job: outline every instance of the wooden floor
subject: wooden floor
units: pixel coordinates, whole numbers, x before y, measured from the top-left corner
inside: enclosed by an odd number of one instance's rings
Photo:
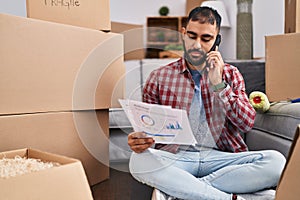
[[[93,186],[92,189],[94,200],[151,200],[152,188],[142,184],[136,181],[130,174],[130,173],[110,168],[110,177],[109,179],[98,184]]]

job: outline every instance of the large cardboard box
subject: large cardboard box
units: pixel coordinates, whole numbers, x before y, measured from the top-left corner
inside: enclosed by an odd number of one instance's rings
[[[91,191],[89,186],[81,163],[79,160],[49,153],[34,149],[20,149],[1,153],[0,154],[0,159],[5,158],[14,158],[17,156],[28,158],[39,159],[44,162],[57,162],[61,165],[52,168],[8,178],[0,178],[1,199],[8,200],[12,200],[29,199],[33,200],[37,199],[50,200],[56,199],[73,200],[91,200],[93,199]]]
[[[16,115],[8,115],[0,116],[0,139],[1,143],[0,147],[0,151],[5,151],[29,147],[49,152],[74,158],[81,161],[85,170],[90,186],[107,179],[109,176],[109,144],[108,109],[102,109],[104,110],[90,111],[68,112],[56,112],[40,113]]]
[[[300,32],[300,0],[285,0],[285,33],[289,33]]]
[[[124,83],[125,67],[123,59],[123,35],[114,33],[104,33],[100,31],[85,28],[33,19],[26,18],[4,14],[0,14],[0,61],[1,65],[0,72],[0,114],[32,113],[39,112],[81,110],[98,109],[104,109],[112,107],[119,107],[118,99],[124,97]]]
[[[84,27],[100,30],[104,30],[109,31],[111,27],[110,22],[110,0],[26,0],[27,16],[33,18],[67,24]]]
[[[300,170],[299,172],[300,166],[300,141],[299,137],[300,131],[300,124],[297,128],[292,145],[289,152],[289,156],[288,156],[286,165],[277,188],[276,195],[276,200],[294,200],[299,199],[300,195],[299,184],[300,186]]]
[[[266,36],[266,69],[265,73],[266,77],[266,93],[270,101],[281,101],[298,98],[300,97],[300,89],[299,91],[300,79],[299,77],[300,73],[300,50],[299,46],[300,40],[300,33],[291,33],[289,34],[276,35],[270,36]]]
[[[142,25],[137,24],[133,24],[117,22],[111,22],[111,31],[115,33],[119,33],[124,35],[124,60],[135,60],[140,59],[138,60],[144,59],[145,55],[144,34],[144,26]]]

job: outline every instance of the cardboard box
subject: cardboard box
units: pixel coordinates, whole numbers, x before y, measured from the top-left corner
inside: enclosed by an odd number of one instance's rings
[[[188,15],[191,10],[196,7],[201,5],[203,1],[206,1],[204,0],[187,0],[186,3],[186,15]]]
[[[299,77],[300,73],[300,50],[299,46],[300,40],[300,33],[291,33],[289,34],[276,35],[270,36],[266,36],[266,69],[265,73],[266,77],[266,93],[270,101],[281,101],[298,98],[300,97],[300,89],[299,91],[300,79]]]
[[[300,193],[299,187],[300,181],[300,170],[299,172],[300,166],[300,141],[299,137],[300,131],[300,124],[297,128],[292,145],[290,149],[289,154],[285,168],[282,174],[281,178],[277,187],[276,196],[275,200],[292,200],[299,199]]]
[[[58,155],[48,153],[33,149],[20,149],[12,151],[0,153],[0,158],[6,157],[7,158],[13,158],[18,155],[19,156],[29,158],[40,159],[47,162],[57,162],[62,165],[56,167],[13,177],[7,178],[0,178],[1,199],[13,200],[28,199],[34,200],[35,199],[51,200],[55,199],[76,200],[93,200],[92,194],[85,175],[81,162],[78,160]]]
[[[96,184],[109,178],[109,129],[108,124],[109,116],[108,109],[102,109],[104,110],[90,111],[68,112],[57,112],[39,113],[16,115],[6,115],[0,116],[0,139],[1,143],[0,147],[0,151],[5,151],[29,147],[49,152],[74,158],[81,161],[85,170],[90,185]]]
[[[296,9],[296,13],[297,11],[296,16],[296,33],[300,33],[300,0],[297,0]]]
[[[285,33],[289,33],[300,32],[300,0],[285,0]]]
[[[26,0],[27,16],[33,18],[49,21],[60,23],[67,24],[89,28],[100,30],[105,30],[109,31],[111,27],[110,24],[110,0],[48,0]]]
[[[0,72],[0,114],[32,113],[37,112],[103,109],[114,107],[120,107],[118,99],[123,98],[125,89],[124,84],[125,67],[123,59],[123,35],[114,33],[105,33],[95,30],[39,20],[26,18],[10,15],[0,14],[0,61],[1,65]]]
[[[124,35],[124,60],[131,60],[144,59],[145,55],[144,46],[144,29],[143,25],[115,22],[111,22],[111,31],[115,33],[119,33]]]

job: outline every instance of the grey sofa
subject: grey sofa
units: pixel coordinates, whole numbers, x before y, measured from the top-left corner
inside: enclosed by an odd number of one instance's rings
[[[283,155],[287,156],[298,124],[300,124],[300,103],[279,102],[271,106],[271,108],[265,113],[257,113],[254,126],[252,130],[244,134],[244,138],[250,150],[274,149],[280,151]],[[131,151],[127,144],[127,134],[131,132],[132,128],[123,110],[119,108],[114,108],[109,111],[110,121],[110,163],[113,173],[126,173],[128,177],[128,183],[123,184],[130,184],[128,189],[132,191],[125,199],[151,199],[152,188],[136,182],[130,175],[128,171],[128,163]],[[238,67],[245,80],[247,94],[249,94],[253,91],[260,91],[265,92],[265,61],[252,61],[225,61]],[[152,69],[172,60],[163,60],[161,64],[159,60],[151,61],[140,61],[136,65],[141,67],[133,68],[138,71],[134,73],[143,76],[147,76]],[[142,77],[138,79],[142,81],[140,84],[142,84],[146,77]],[[145,66],[148,67],[147,72],[143,73]],[[134,96],[139,100],[140,96],[135,94]],[[139,89],[134,91],[140,92],[142,90]],[[133,73],[132,67],[130,67],[131,73]],[[127,88],[127,95],[128,91],[131,88]],[[148,63],[152,64],[150,68]],[[114,191],[118,193],[123,191]]]

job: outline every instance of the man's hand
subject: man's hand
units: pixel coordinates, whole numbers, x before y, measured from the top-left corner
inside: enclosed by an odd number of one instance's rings
[[[222,75],[223,71],[224,63],[223,59],[219,51],[217,46],[215,51],[212,51],[207,54],[207,62],[209,63],[208,72],[209,79],[212,85],[216,85],[222,82]]]
[[[150,147],[155,143],[154,139],[150,137],[146,137],[148,136],[144,133],[142,132],[133,132],[128,135],[128,144],[133,151],[137,153],[140,153],[144,151]]]

